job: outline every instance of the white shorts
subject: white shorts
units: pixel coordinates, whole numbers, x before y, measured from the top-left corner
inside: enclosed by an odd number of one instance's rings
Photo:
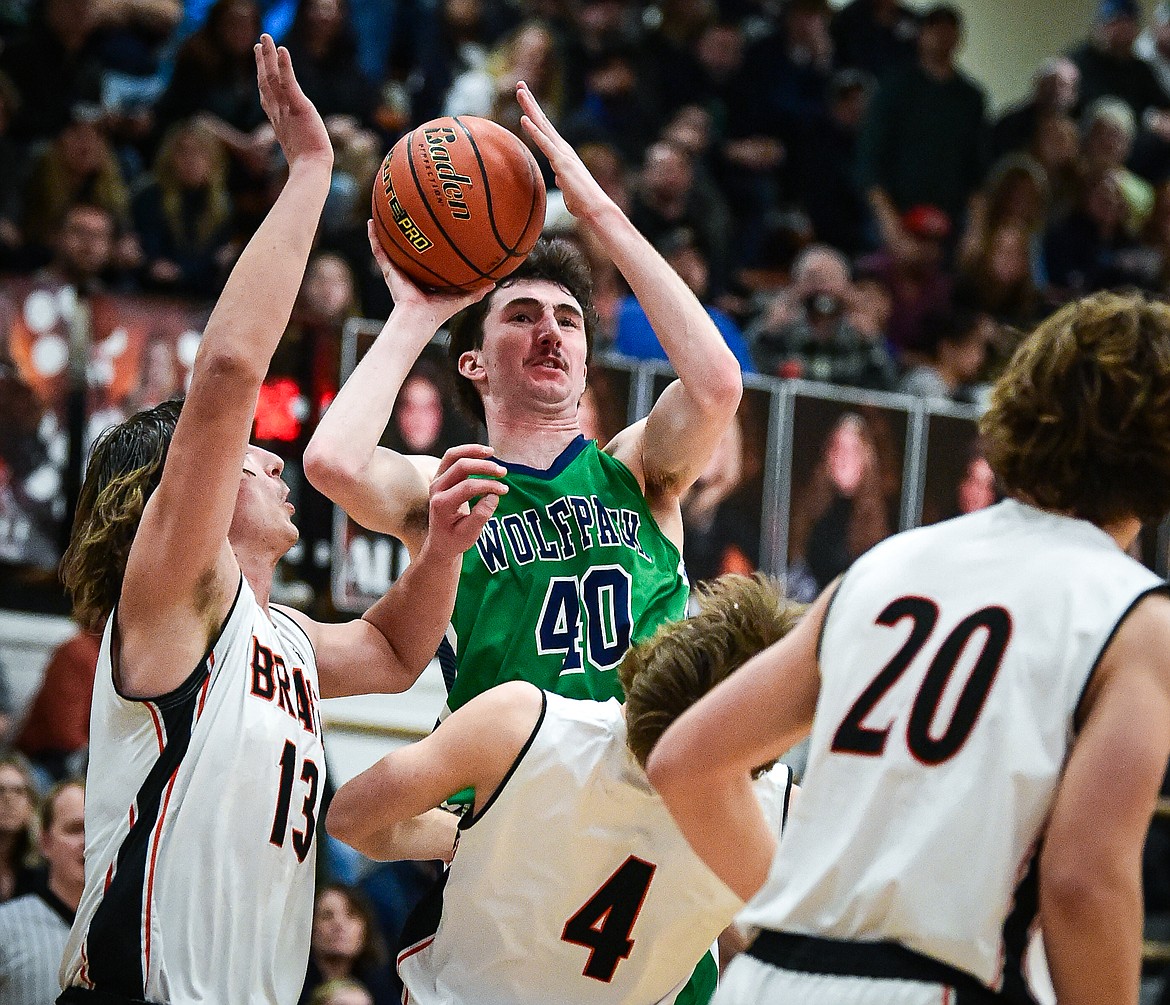
[[[818,974],[783,970],[743,953],[732,961],[722,977],[711,1005],[956,1005],[956,995],[950,987],[907,980]]]

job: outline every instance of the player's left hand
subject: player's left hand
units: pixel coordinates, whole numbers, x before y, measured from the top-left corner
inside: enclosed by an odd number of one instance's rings
[[[546,115],[524,81],[520,81],[516,86],[516,98],[523,112],[521,124],[550,163],[555,173],[557,186],[564,196],[566,208],[576,218],[590,222],[592,215],[612,202],[573,148],[558,132]]]
[[[460,556],[474,545],[485,524],[495,511],[500,497],[508,491],[507,485],[497,479],[506,474],[506,469],[494,460],[491,446],[476,444],[465,444],[446,450],[430,486],[428,548],[448,557]]]
[[[261,104],[269,120],[290,168],[299,161],[318,161],[333,164],[333,150],[324,122],[314,105],[305,95],[296,79],[288,51],[284,46],[277,47],[269,34],[263,34],[254,49]]]

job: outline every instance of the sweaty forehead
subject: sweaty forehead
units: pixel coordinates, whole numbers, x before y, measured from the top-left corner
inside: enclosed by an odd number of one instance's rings
[[[535,301],[543,305],[550,304],[559,307],[566,307],[583,316],[583,311],[577,299],[564,287],[550,280],[521,280],[499,288],[493,292],[490,313],[497,315],[506,310],[509,305],[519,301]]]

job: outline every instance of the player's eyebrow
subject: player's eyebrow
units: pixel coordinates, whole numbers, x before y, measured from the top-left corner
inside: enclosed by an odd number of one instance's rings
[[[534,297],[518,297],[507,302],[501,310],[505,311],[519,306],[532,307],[543,310],[545,303]],[[583,318],[583,312],[579,306],[572,302],[562,302],[554,306],[555,311],[567,310]]]

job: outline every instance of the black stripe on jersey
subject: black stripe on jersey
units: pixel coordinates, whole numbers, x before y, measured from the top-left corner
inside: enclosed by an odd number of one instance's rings
[[[460,820],[458,826],[460,830],[468,829],[481,819],[494,803],[517,769],[532,745],[543,724],[547,709],[547,693],[541,690],[541,710],[533,730],[495,791],[482,808],[477,807],[473,813],[463,815]]]
[[[152,832],[159,819],[166,790],[188,749],[200,689],[210,673],[208,660],[177,690],[153,703],[162,714],[166,729],[166,744],[135,797],[138,815],[118,850],[114,875],[90,923],[86,939],[89,978],[98,990],[136,1000],[145,998],[143,927],[144,911]]]
[[[837,580],[827,604],[818,635],[816,647],[816,657],[819,663],[821,655],[822,643],[828,620],[831,611],[834,603],[841,590],[845,574],[842,574]]]
[[[782,806],[781,833],[786,829],[789,813],[793,784],[793,774],[791,768],[787,768],[787,775]]]
[[[454,687],[457,669],[457,658],[454,648],[445,636],[439,643],[436,653],[436,658],[439,664],[448,696]]]
[[[1004,954],[1002,989],[1004,997],[1011,1001],[1035,1003],[1023,974],[1023,966],[1031,927],[1038,913],[1040,848],[1036,848],[1022,879],[1014,892],[1014,905],[1003,926],[1002,939]]]
[[[419,949],[434,938],[438,930],[442,914],[444,893],[450,869],[444,869],[441,875],[427,891],[409,914],[402,929],[396,960],[400,964],[406,956]]]
[[[305,641],[312,658],[316,663],[316,655],[315,648],[307,633],[297,620],[279,605],[270,605],[270,611],[280,614],[284,620],[288,622]]]
[[[1170,584],[1162,583],[1138,594],[1117,620],[1103,644],[1087,675],[1074,709],[1072,721],[1074,733],[1079,731],[1079,724],[1081,717],[1082,705],[1096,672],[1116,634],[1132,612],[1143,599],[1155,593],[1170,595]]]

